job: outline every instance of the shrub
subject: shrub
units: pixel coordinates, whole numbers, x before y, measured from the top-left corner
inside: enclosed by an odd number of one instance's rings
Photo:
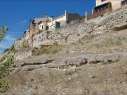
[[[0,93],[3,93],[7,91],[9,87],[8,82],[6,79],[0,79]]]
[[[9,86],[8,87],[8,82],[5,78],[9,75],[10,71],[10,67],[13,63],[13,58],[14,60],[13,55],[7,55],[5,56],[4,57],[4,61],[3,59],[0,65],[0,93],[6,92],[8,90]]]
[[[21,48],[28,48],[29,46],[27,41],[26,40],[22,42]]]

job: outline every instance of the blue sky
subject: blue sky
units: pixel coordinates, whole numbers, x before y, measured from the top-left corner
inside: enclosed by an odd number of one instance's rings
[[[6,26],[10,29],[9,30],[6,35],[6,36],[2,42],[0,42],[0,52],[1,52],[5,49],[9,47],[13,44],[15,40],[21,37],[23,37],[22,36],[24,32],[27,28],[30,21],[33,17],[40,17],[45,15],[54,16],[58,16],[63,14],[66,9],[69,12],[75,12],[81,14],[79,15],[84,15],[85,13],[85,11],[90,11],[95,5],[95,0],[0,0],[0,25],[8,25]]]

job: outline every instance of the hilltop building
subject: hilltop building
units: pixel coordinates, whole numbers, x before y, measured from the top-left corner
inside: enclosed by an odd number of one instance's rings
[[[94,18],[95,17],[104,15],[106,13],[110,13],[111,12],[119,9],[127,4],[127,0],[96,0],[96,6],[93,10],[93,14],[92,15],[90,18]]]
[[[51,17],[47,16],[38,18],[34,18],[30,23],[29,27],[27,31],[25,31],[23,39],[20,40],[19,43],[25,42],[26,41],[30,47],[38,46],[45,45],[43,44],[47,45],[51,42],[50,38],[53,38],[51,37],[55,35],[53,35],[49,37],[49,33],[50,33],[55,30],[66,26],[72,22],[73,23],[77,22],[81,21],[82,18],[84,18],[79,15],[80,14],[74,13],[69,13],[65,11],[66,12],[62,15],[57,17]],[[111,13],[111,12],[116,10],[126,5],[127,4],[127,0],[96,0],[96,5],[92,12],[92,14],[87,14],[89,13],[85,12],[85,21],[87,21],[89,19],[95,18],[99,16],[103,16],[106,13]]]
[[[79,14],[75,13],[69,13],[65,11],[66,12],[62,15],[57,17],[51,17],[47,16],[39,18],[34,18],[31,22],[28,29],[25,33],[24,35],[24,39],[28,41],[29,45],[31,44],[32,45],[31,43],[36,39],[40,39],[39,40],[43,37],[38,36],[40,37],[38,38],[39,37],[34,37],[38,34],[39,34],[44,31],[53,31],[60,28],[64,27],[68,24],[74,21],[75,21],[79,20],[78,21],[82,18],[81,17]]]
[[[109,2],[112,4],[112,8],[113,10],[117,10],[117,9],[121,8],[121,2],[124,0],[96,0],[96,6],[98,6],[102,5],[106,3],[110,3]]]
[[[55,17],[48,17],[48,16],[40,18],[34,18],[30,24],[29,29],[29,30],[26,34],[27,38],[31,37],[35,34],[45,31],[52,31],[59,28],[63,27],[70,23],[71,21],[78,20],[81,18],[79,14],[75,13],[69,13],[65,11],[64,15],[57,17],[53,18]]]

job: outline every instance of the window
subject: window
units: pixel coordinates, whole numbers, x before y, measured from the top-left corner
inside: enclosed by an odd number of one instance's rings
[[[56,28],[60,28],[60,22],[56,22]]]
[[[50,29],[49,28],[49,26],[46,26],[46,30]]]

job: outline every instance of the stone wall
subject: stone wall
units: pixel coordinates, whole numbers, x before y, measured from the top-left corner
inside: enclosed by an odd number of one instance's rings
[[[102,16],[104,17],[99,17],[94,19],[88,20],[86,23],[84,20],[75,22],[73,23],[68,24],[67,26],[58,30],[54,31],[46,32],[46,31],[42,33],[38,34],[35,36],[34,37],[34,43],[33,41],[34,46],[46,45],[61,44],[67,44],[72,43],[79,40],[80,39],[84,36],[88,34],[89,33],[101,33],[109,31],[112,31],[113,27],[117,26],[115,25],[123,24],[127,24],[127,7],[125,7],[123,8],[107,15]]]
[[[27,58],[32,55],[32,50],[30,49],[23,49],[21,50],[20,50],[16,52],[14,57],[15,59],[14,58],[15,61],[22,60],[26,58]]]
[[[94,29],[95,24],[92,22],[93,23],[89,22],[85,22],[83,21],[81,22],[77,21],[77,22],[72,23],[65,27],[57,30],[55,31],[45,31],[35,35],[34,37],[33,35],[33,47],[38,47],[44,45],[48,45],[59,44],[63,45],[65,44],[69,44],[79,40],[81,38],[89,32],[89,33],[95,30]]]
[[[96,22],[101,26],[103,26],[107,29],[111,29],[116,25],[120,24],[127,23],[127,6],[123,8],[110,14],[105,16],[106,17],[102,17],[102,19],[99,20],[101,21]]]
[[[48,36],[50,31],[45,31],[40,33],[39,33],[34,36],[33,37],[33,47],[40,47],[42,45],[48,45],[49,43],[47,42],[50,42],[51,45],[51,42]]]

